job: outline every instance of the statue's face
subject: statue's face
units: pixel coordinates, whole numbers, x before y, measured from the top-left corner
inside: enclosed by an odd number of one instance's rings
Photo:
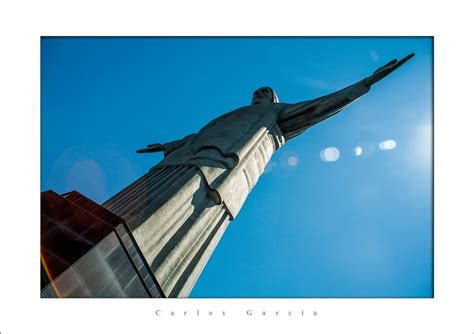
[[[254,92],[252,101],[252,105],[267,103],[273,103],[273,95],[270,89],[268,88],[261,88]]]

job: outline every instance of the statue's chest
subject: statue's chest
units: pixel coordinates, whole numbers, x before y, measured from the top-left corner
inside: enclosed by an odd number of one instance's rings
[[[275,105],[267,106],[252,106],[241,108],[217,118],[201,129],[197,135],[193,139],[192,146],[196,149],[203,147],[215,146],[224,152],[235,152],[238,148],[249,137],[263,128],[271,128],[275,123],[278,117],[279,108]]]

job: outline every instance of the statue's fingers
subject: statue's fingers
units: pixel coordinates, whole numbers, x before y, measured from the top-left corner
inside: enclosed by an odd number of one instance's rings
[[[411,54],[405,57],[399,61],[397,65],[400,66],[405,63],[415,55],[416,54],[412,53]]]
[[[397,63],[397,59],[394,59],[392,60],[383,66],[381,67],[387,67]]]
[[[386,72],[387,70],[391,70],[391,67],[395,64],[397,63],[397,59],[394,59],[392,60],[386,64],[378,68],[375,72],[376,73]]]
[[[414,56],[414,53],[411,54],[405,57],[392,67],[392,71],[400,67],[401,66]]]

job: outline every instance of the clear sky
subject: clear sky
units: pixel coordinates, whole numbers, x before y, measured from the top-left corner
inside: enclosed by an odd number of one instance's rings
[[[171,141],[197,131],[215,117],[250,103],[252,92],[257,88],[268,85],[275,89],[281,102],[294,103],[328,94],[360,80],[393,58],[401,58],[412,52],[417,53],[413,59],[373,87],[370,92],[341,112],[293,139],[276,153],[236,219],[230,224],[193,290],[190,297],[431,297],[433,293],[432,136],[432,84],[433,46],[431,38],[43,38],[41,44],[41,191],[51,189],[59,193],[77,190],[100,204],[141,176],[162,159],[162,153],[139,155],[134,151],[151,143]]]

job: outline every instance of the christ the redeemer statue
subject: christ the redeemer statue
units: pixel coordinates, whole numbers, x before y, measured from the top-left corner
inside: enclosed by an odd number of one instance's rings
[[[379,68],[370,76],[342,90],[313,100],[292,104],[280,103],[274,90],[269,87],[260,88],[254,92],[251,105],[227,113],[213,120],[197,133],[169,143],[149,145],[137,153],[164,152],[165,158],[141,178],[103,204],[108,209],[125,219],[150,267],[166,296],[171,297],[187,297],[230,221],[235,219],[250,192],[255,185],[274,152],[288,141],[323,120],[335,114],[369,91],[371,86],[395,70],[411,58],[411,54],[399,61],[394,60]]]

